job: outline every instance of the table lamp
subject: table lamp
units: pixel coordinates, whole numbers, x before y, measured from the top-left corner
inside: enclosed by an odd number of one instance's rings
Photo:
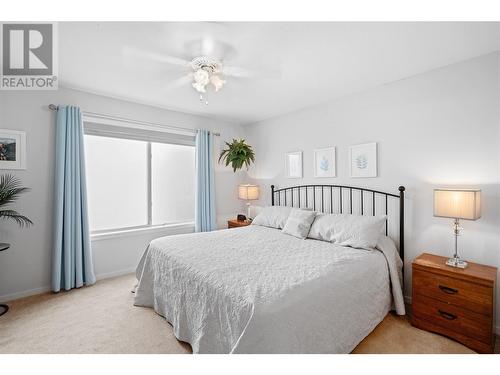
[[[246,206],[247,204],[247,219],[250,219],[250,200],[255,200],[259,199],[259,188],[257,185],[245,184],[243,185],[239,185],[238,190],[238,195],[239,199],[245,200],[247,201]]]
[[[450,267],[467,268],[467,262],[461,259],[458,254],[458,239],[461,229],[459,219],[472,220],[478,220],[481,216],[481,190],[473,189],[434,189],[434,217],[454,218],[454,222],[453,227],[455,239],[455,250],[453,258],[448,259],[446,263]]]

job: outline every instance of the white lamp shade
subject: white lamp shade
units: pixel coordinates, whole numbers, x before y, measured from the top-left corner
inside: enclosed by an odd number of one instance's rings
[[[439,217],[454,218],[470,220],[475,220],[481,217],[481,190],[449,189],[434,189],[434,216]]]
[[[244,184],[246,185],[239,185],[238,190],[238,195],[239,199],[248,200],[255,200],[259,199],[259,187],[256,185]]]

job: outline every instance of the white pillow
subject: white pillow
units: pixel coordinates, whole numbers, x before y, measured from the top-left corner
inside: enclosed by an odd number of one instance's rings
[[[263,208],[257,216],[252,220],[252,225],[258,225],[275,228],[281,229],[284,227],[292,208],[284,206],[272,206]]]
[[[348,246],[356,248],[371,249],[375,248],[380,235],[384,233],[384,228],[387,218],[385,215],[381,216],[371,216],[340,214],[318,214],[310,229],[308,237],[311,238],[331,242],[343,246]]]
[[[303,239],[306,239],[317,212],[306,210],[294,209],[290,214],[282,231],[287,234]]]

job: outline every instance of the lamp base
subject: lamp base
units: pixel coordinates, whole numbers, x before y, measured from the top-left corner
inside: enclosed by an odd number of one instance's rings
[[[464,269],[468,266],[468,263],[460,258],[458,257],[453,257],[455,258],[450,258],[446,261],[446,265],[453,267]]]

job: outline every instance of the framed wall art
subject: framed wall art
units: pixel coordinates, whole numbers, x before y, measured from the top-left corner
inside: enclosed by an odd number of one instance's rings
[[[336,177],[336,151],[335,147],[330,147],[328,148],[323,148],[314,150],[314,177]]]
[[[373,177],[377,177],[377,143],[365,143],[367,144],[362,144],[350,146],[349,150],[350,162],[350,177],[355,178]]]
[[[286,178],[302,178],[303,174],[302,167],[303,167],[302,160],[302,151],[298,151],[294,152],[290,152],[286,153]]]
[[[0,169],[26,169],[26,133],[22,131],[0,129]]]

